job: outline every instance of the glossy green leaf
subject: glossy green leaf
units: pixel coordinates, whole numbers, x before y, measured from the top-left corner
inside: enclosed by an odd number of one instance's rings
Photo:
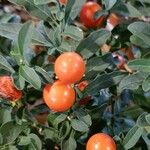
[[[27,52],[27,48],[28,48],[32,38],[33,27],[34,28],[32,23],[30,22],[28,22],[24,24],[20,30],[18,36],[18,43],[19,49],[21,54],[23,55],[26,50]]]
[[[133,90],[138,89],[138,87],[141,85],[142,81],[149,75],[147,73],[139,72],[136,73],[131,75],[129,75],[122,79],[119,85],[118,90],[120,94],[121,92],[121,91],[125,89],[129,89]]]
[[[18,5],[24,6],[31,15],[41,19],[44,20],[45,20],[50,17],[51,13],[50,9],[49,9],[48,5],[36,5],[34,4],[34,0],[9,0],[10,2]]]
[[[76,141],[74,137],[70,136],[68,140],[64,143],[63,148],[63,150],[76,150],[77,146],[77,145]]]
[[[22,27],[22,24],[18,23],[1,23],[0,26],[0,35],[7,38],[12,40],[16,40],[18,36],[19,32]],[[41,33],[34,28],[33,29],[32,40],[32,44],[40,45],[49,46],[51,45],[43,36]]]
[[[102,0],[103,4],[104,2],[105,8],[106,10],[110,10],[115,4],[117,1],[118,0]]]
[[[150,114],[147,114],[145,117],[146,120],[149,125],[150,125]]]
[[[48,118],[48,122],[52,125],[53,125],[55,118],[59,117],[58,116],[58,115],[54,113],[55,114],[51,113],[50,113],[47,118]]]
[[[47,139],[52,139],[50,140],[55,141],[58,136],[58,132],[59,133],[56,129],[52,128],[46,128],[43,130],[43,134],[46,140]]]
[[[66,138],[69,134],[71,129],[71,125],[70,125],[69,121],[66,121],[62,123],[59,129],[59,136],[58,137],[60,141],[61,139],[61,141],[65,139],[66,139]]]
[[[145,79],[142,84],[142,87],[145,92],[148,92],[150,89],[150,76],[149,76],[146,78]]]
[[[3,124],[7,122],[11,121],[12,117],[11,116],[11,111],[13,110],[9,109],[10,110],[2,108],[0,110],[0,116],[1,120],[0,118],[0,124]]]
[[[1,68],[8,71],[12,73],[16,72],[15,71],[8,62],[1,54],[0,57],[0,68]]]
[[[136,8],[129,3],[126,4],[126,5],[129,12],[129,17],[141,17],[142,15]]]
[[[31,143],[31,140],[29,136],[21,136],[20,139],[19,143],[17,144],[22,146],[27,145]]]
[[[139,0],[137,1],[147,2],[145,3],[150,3],[150,1],[148,0]]]
[[[99,56],[93,57],[87,61],[86,68],[86,72],[93,71],[104,71],[107,67],[113,63],[111,60],[112,59],[112,55],[110,53],[108,54],[107,54],[103,56]]]
[[[0,127],[0,133],[3,137],[3,144],[6,144],[14,141],[19,135],[26,127],[26,126],[16,124],[12,121],[8,122],[4,124]]]
[[[82,53],[80,54],[85,54],[82,56],[86,57],[87,53],[88,54],[87,50],[92,53],[94,53],[101,48],[99,47],[101,46],[106,43],[106,42],[111,35],[110,31],[108,31],[104,29],[99,29],[99,30],[92,32],[88,37],[81,41],[76,50],[76,51]],[[85,50],[85,53],[84,52]]]
[[[88,125],[82,121],[77,119],[72,119],[71,121],[71,125],[74,130],[81,132],[87,132],[89,129]]]
[[[149,126],[149,125],[148,121],[147,123],[146,116],[149,114],[145,112],[141,114],[138,118],[136,123],[138,126],[139,127],[145,127]]]
[[[35,66],[35,70],[45,78],[47,82],[51,83],[52,81],[53,83],[52,77],[53,76],[51,76],[42,68],[38,66]]]
[[[21,24],[19,23],[1,23],[0,26],[0,35],[9,39],[12,39],[13,40],[17,38],[19,31],[21,28]]]
[[[4,144],[3,143],[3,138],[1,132],[0,134],[0,145]]]
[[[121,113],[123,115],[128,116],[133,118],[137,118],[138,116],[144,112],[145,111],[141,108],[139,107],[141,106],[136,105],[134,106],[128,107],[124,109]]]
[[[150,72],[150,59],[136,59],[134,60],[129,62],[128,65],[130,68],[136,70],[146,72]]]
[[[29,146],[29,147],[34,150],[42,150],[42,143],[39,137],[35,134],[32,133],[28,135],[30,137],[31,141],[31,142]]]
[[[20,66],[19,70],[19,74],[29,83],[35,88],[38,89],[40,89],[41,85],[41,81],[38,75],[33,68],[29,67],[25,65],[21,66]]]
[[[112,73],[100,75],[94,80],[90,82],[88,86],[84,91],[84,95],[95,94],[97,94],[100,90],[101,89],[107,88],[113,86],[111,85],[115,85],[117,84],[122,80],[125,75],[124,73],[118,72],[112,72]]]
[[[84,109],[79,109],[81,110],[77,110],[75,113],[77,116],[77,118],[85,123],[89,126],[93,125],[92,124],[92,121],[91,117]]]
[[[40,5],[45,4],[52,2],[52,0],[39,0],[34,0],[34,2],[36,5]],[[56,0],[53,0],[54,1],[56,2]]]
[[[60,114],[58,117],[57,116],[53,122],[54,127],[58,128],[57,127],[59,126],[57,125],[64,121],[67,117],[67,115],[65,114]]]
[[[150,45],[149,45],[144,42],[145,41],[140,38],[134,35],[133,34],[130,38],[131,43],[133,43],[133,44],[143,48],[149,48],[150,46]]]
[[[143,131],[143,129],[137,126],[134,126],[134,127],[130,129],[130,130],[125,137],[123,141],[123,144],[125,149],[129,149],[133,147],[137,142],[141,136]]]
[[[79,41],[83,39],[83,32],[80,28],[70,25],[71,26],[66,26],[66,27],[63,33],[64,36],[68,36],[73,39]]]
[[[143,40],[146,44],[150,45],[150,31],[149,33],[150,29],[150,24],[149,23],[139,22],[135,22],[133,23],[128,26],[128,30],[134,35],[138,37]]]
[[[83,1],[79,0],[69,0],[66,7],[65,14],[65,20],[67,23],[68,24],[69,24],[76,18],[79,13],[82,6],[86,1],[87,0],[81,0]]]
[[[20,90],[24,90],[23,89],[25,85],[25,80],[22,76],[15,73],[16,74],[12,74],[13,80],[14,83],[16,88]]]

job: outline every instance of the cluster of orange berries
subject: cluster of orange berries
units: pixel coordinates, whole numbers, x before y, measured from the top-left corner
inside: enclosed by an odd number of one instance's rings
[[[58,80],[51,85],[52,84],[48,84],[44,87],[43,94],[43,98],[48,107],[52,110],[56,112],[63,112],[69,109],[74,104],[75,100],[75,91],[71,85],[79,81],[80,81],[83,76],[85,72],[85,64],[83,58],[78,54],[74,52],[65,52],[58,57],[55,62],[54,69],[55,73],[59,80]]]

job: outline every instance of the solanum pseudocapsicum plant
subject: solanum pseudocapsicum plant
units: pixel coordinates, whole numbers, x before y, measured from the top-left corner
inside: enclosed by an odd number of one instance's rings
[[[65,150],[103,150],[138,150],[149,150],[150,146],[150,116],[149,112],[150,108],[150,55],[149,51],[150,45],[150,35],[149,12],[150,4],[149,0],[136,0],[132,1],[122,0],[99,0],[95,1],[77,0],[70,0],[66,1],[60,0],[10,0],[7,2],[2,2],[0,21],[0,107],[0,149],[20,150],[24,149],[39,150],[54,150],[58,149]]]

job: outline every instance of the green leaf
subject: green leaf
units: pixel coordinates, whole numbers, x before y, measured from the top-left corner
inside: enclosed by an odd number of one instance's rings
[[[149,96],[147,96],[145,92],[143,92],[142,88],[137,89],[139,90],[134,91],[134,103],[138,104],[139,106],[143,106],[146,110],[146,108],[149,109],[150,109],[150,100]]]
[[[12,43],[11,51],[10,52],[11,56],[15,59],[18,65],[20,66],[21,63],[22,65],[23,60],[24,62],[23,55],[22,56],[19,48],[18,42],[14,41]]]
[[[150,31],[149,33],[150,29],[150,24],[149,23],[139,22],[135,22],[133,23],[128,26],[128,30],[134,35],[138,37],[144,41],[147,45],[150,45]]]
[[[31,143],[29,147],[34,150],[42,150],[42,143],[39,137],[35,134],[31,134],[33,133],[29,134],[28,136],[31,140]]]
[[[113,63],[111,60],[112,59],[112,55],[110,53],[108,54],[107,54],[103,56],[99,56],[93,57],[87,61],[86,68],[86,73],[90,71],[104,71],[109,65]]]
[[[142,113],[143,113],[144,110],[139,106],[137,105],[133,105],[135,106],[128,107],[123,110],[124,111],[120,113],[123,115],[128,116],[132,118],[136,118],[135,119]]]
[[[66,9],[65,12],[65,21],[69,24],[76,18],[79,13],[82,6],[86,1],[87,0],[81,0],[83,1],[79,0],[69,0],[67,3]]]
[[[15,85],[15,87],[19,90],[23,90],[25,85],[25,81],[23,77],[22,76],[15,73],[16,74],[12,74],[12,76],[14,80],[13,81]]]
[[[134,35],[130,36],[130,38],[131,43],[133,43],[133,44],[143,48],[149,48],[150,46],[150,45],[149,45],[144,42],[145,41],[140,38]]]
[[[46,139],[50,139],[55,142],[58,136],[58,132],[59,133],[55,128],[46,128],[43,130],[44,138]]]
[[[51,43],[45,39],[45,38],[37,29],[33,28],[32,42],[32,44],[41,45],[42,46],[46,46],[50,47],[51,45]]]
[[[113,7],[112,7],[110,11],[113,13],[123,14],[126,15],[130,15],[128,14],[129,12],[124,1],[120,0],[117,0],[117,1]],[[111,1],[112,0],[110,0],[110,1]]]
[[[72,119],[71,121],[71,125],[74,130],[81,132],[87,132],[89,129],[87,124],[80,120],[76,119]]]
[[[138,127],[139,126],[133,126],[135,127],[131,128],[125,137],[123,141],[123,144],[125,149],[129,149],[133,147],[137,142],[141,136],[143,131],[143,129]]]
[[[53,77],[51,76],[42,68],[38,66],[35,66],[35,70],[39,73],[45,78],[47,82],[52,83],[53,81],[51,78]]]
[[[96,94],[102,89],[110,87],[119,83],[125,75],[124,73],[118,72],[112,72],[112,73],[100,75],[94,80],[90,82],[88,86],[84,91],[84,95],[95,94]]]
[[[142,136],[143,139],[147,145],[148,149],[150,146],[150,138],[149,140],[148,134],[145,130]],[[149,133],[150,133],[150,132],[149,131]]]
[[[75,113],[77,116],[77,118],[85,123],[89,126],[93,125],[92,124],[92,120],[90,115],[83,109],[78,109],[80,110],[75,111]]]
[[[25,23],[22,27],[19,32],[18,39],[17,43],[18,42],[19,49],[21,54],[23,55],[24,53],[27,49],[28,48],[32,38],[32,34],[34,26],[33,25],[31,22],[26,22],[28,23]]]
[[[71,26],[66,26],[65,31],[63,33],[64,36],[68,36],[73,39],[79,41],[83,39],[83,31],[78,27],[77,27],[70,25]]]
[[[27,126],[15,124],[13,121],[9,121],[11,122],[8,122],[4,124],[0,127],[0,133],[3,137],[3,144],[6,144],[14,141],[19,135],[26,127]]]
[[[52,126],[56,117],[57,118],[58,115],[56,114],[50,113],[47,118],[48,118],[48,121]]]
[[[58,117],[57,116],[53,122],[54,127],[58,128],[58,125],[62,122],[67,118],[67,115],[65,114],[60,114]]]
[[[45,20],[49,18],[51,14],[51,12],[48,6],[49,5],[36,5],[34,4],[34,0],[9,0],[10,2],[18,5],[24,6],[26,9],[31,15],[43,20]]]
[[[17,38],[19,31],[21,28],[21,24],[19,23],[1,23],[0,26],[0,35],[9,39],[12,39],[13,40]]]
[[[9,148],[4,150],[18,150],[18,148],[17,147],[13,145],[9,145],[9,146],[5,148]]]
[[[136,122],[136,123],[138,126],[139,127],[145,127],[149,126],[149,124],[146,119],[146,115],[149,113],[145,113],[145,112],[141,114],[138,118]]]
[[[69,135],[71,128],[69,121],[66,121],[62,123],[59,129],[59,136],[58,137],[61,142],[63,140]]]
[[[41,85],[41,81],[38,75],[33,68],[29,67],[25,65],[21,66],[20,66],[19,70],[19,74],[29,83],[36,89],[40,89]]]
[[[108,15],[108,11],[106,10],[100,10],[96,11],[96,13],[94,15],[94,19],[98,19],[103,16],[107,16]]]
[[[0,57],[0,68],[1,68],[8,71],[12,73],[16,72],[15,71],[7,61],[1,54]]]
[[[100,45],[101,46],[106,43],[106,42],[111,35],[110,31],[108,31],[104,29],[99,29],[99,30],[92,32],[88,37],[81,41],[76,50],[76,51],[80,53],[85,57],[87,58],[88,54],[88,51],[92,53],[91,54],[96,52],[96,51],[100,49]]]
[[[34,3],[37,5],[47,4],[51,2],[52,0],[34,0]],[[52,1],[56,1],[57,0],[55,0]]]
[[[29,145],[31,142],[31,138],[27,136],[22,136],[21,135],[20,140],[18,144],[19,145],[24,146],[25,145]]]
[[[7,122],[11,121],[11,110],[12,112],[11,108],[10,110],[2,108],[0,110],[0,116],[1,120],[0,118],[0,124],[3,124]]]
[[[3,138],[1,132],[0,134],[0,144],[1,146],[3,142]]]
[[[60,11],[57,12],[56,17],[58,21],[62,21],[64,19],[65,15],[65,13],[64,12],[60,10]]]
[[[0,26],[0,35],[7,38],[12,40],[16,40],[18,36],[19,32],[22,27],[22,24],[18,23],[1,23]],[[40,45],[45,46],[49,46],[52,44],[45,39],[45,38],[37,29],[33,28],[32,40],[32,44]]]
[[[130,61],[128,64],[128,66],[132,69],[145,72],[150,72],[150,59],[135,59],[137,60]]]
[[[74,137],[70,136],[68,140],[63,144],[63,149],[61,150],[76,150],[77,146],[76,139],[75,141]]]
[[[14,19],[16,16],[14,14],[8,13],[4,13],[2,17],[1,15],[0,22],[1,23],[6,23],[10,21],[12,20],[10,19]]]
[[[129,75],[122,79],[119,85],[118,89],[119,91],[117,92],[121,93],[121,91],[125,89],[129,89],[133,90],[138,89],[138,87],[141,85],[142,81],[149,75],[147,73],[139,72],[136,73],[131,75]]]
[[[148,0],[137,0],[139,1],[146,2],[144,3],[149,3],[150,5],[150,1]]]
[[[129,12],[129,17],[141,17],[142,15],[136,8],[129,3],[126,4],[126,5]]]
[[[105,6],[106,11],[107,10],[110,10],[115,4],[117,1],[118,0],[102,0],[102,2]]]
[[[142,87],[145,92],[148,92],[150,89],[150,76],[146,77],[148,78],[145,78],[142,84]]]
[[[150,114],[147,114],[145,117],[146,120],[149,125],[150,125]]]

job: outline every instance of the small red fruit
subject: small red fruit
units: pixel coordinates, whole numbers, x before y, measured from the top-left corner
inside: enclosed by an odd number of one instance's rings
[[[65,84],[60,81],[56,81],[52,86],[50,85],[46,85],[43,91],[43,97],[45,102],[50,109],[56,112],[62,112],[66,111],[71,108],[75,101],[75,92],[73,88],[68,84]]]
[[[59,0],[60,3],[64,5],[66,5],[68,0]]]
[[[19,90],[17,90],[13,83],[12,78],[9,76],[1,76],[0,79],[0,97],[7,99],[11,101],[16,101],[20,99],[21,99],[22,95],[22,92]]]
[[[65,52],[65,53],[60,55],[56,60],[55,62],[54,69],[56,74],[59,79],[60,80],[65,83],[70,83],[68,84],[74,83],[80,80],[81,80],[82,77],[85,71],[85,64],[81,56],[78,54],[74,52]]]
[[[81,90],[79,91],[83,91],[88,85],[88,81],[86,80],[81,82],[76,86]]]
[[[132,48],[130,47],[126,47],[128,48],[121,48],[121,52],[122,52],[127,56],[129,60],[131,60],[135,59],[134,55],[132,51]]]
[[[110,14],[110,16],[108,18],[106,28],[107,29],[110,31],[112,31],[120,22],[120,18],[115,14],[114,13]]]
[[[102,24],[104,20],[104,16],[102,16],[97,19],[94,18],[95,13],[99,10],[102,10],[101,6],[97,3],[95,2],[90,1],[88,2],[87,2],[82,6],[80,14],[80,21],[88,28],[95,28],[101,25],[102,25]]]
[[[114,141],[109,135],[103,133],[100,133],[96,134],[91,137],[90,138],[87,143],[86,146],[86,150],[116,150],[116,145]]]

